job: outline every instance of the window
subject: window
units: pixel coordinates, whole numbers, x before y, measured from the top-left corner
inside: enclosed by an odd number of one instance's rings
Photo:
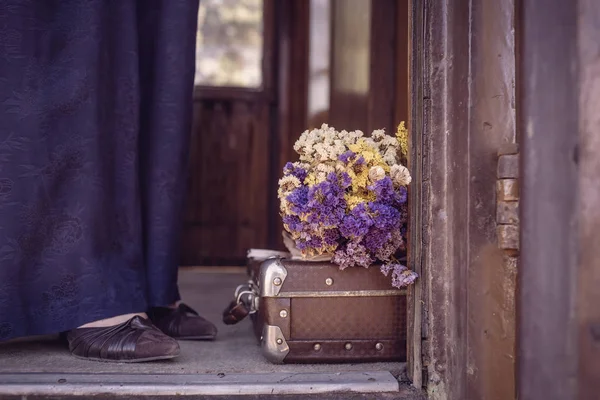
[[[259,88],[262,84],[263,30],[263,0],[201,0],[198,17],[195,82],[195,86],[232,86],[250,88]]]
[[[322,123],[327,123],[330,104],[330,63],[331,41],[331,0],[310,0],[309,46],[309,72],[308,95],[308,114],[309,128],[316,128],[320,127]]]

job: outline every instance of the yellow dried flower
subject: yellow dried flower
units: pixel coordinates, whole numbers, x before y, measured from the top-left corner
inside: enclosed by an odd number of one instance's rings
[[[377,165],[382,167],[386,172],[389,172],[389,165],[386,163],[378,149],[374,147],[365,141],[366,140],[362,138],[357,141],[357,144],[352,144],[348,146],[349,149],[358,155],[363,157],[365,161],[366,166],[370,168]]]
[[[311,172],[312,173],[308,173],[304,181],[304,184],[310,186],[315,185],[317,182],[317,178],[315,173]]]
[[[363,191],[359,193],[352,192],[345,194],[345,198],[347,202],[347,209],[351,210],[361,203],[368,202],[376,201],[376,197],[375,193],[368,191]]]
[[[406,127],[405,128],[405,123],[403,120],[399,125],[397,129],[396,136],[398,141],[400,145],[401,156],[403,161],[406,161],[408,158],[408,131]]]

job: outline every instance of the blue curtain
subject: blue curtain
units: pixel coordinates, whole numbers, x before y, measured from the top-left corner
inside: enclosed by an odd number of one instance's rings
[[[193,0],[0,0],[0,341],[20,336],[55,333],[68,330],[88,322],[126,313],[145,311],[148,307],[169,304],[179,299],[177,287],[178,241],[181,228],[190,132],[198,2]]]

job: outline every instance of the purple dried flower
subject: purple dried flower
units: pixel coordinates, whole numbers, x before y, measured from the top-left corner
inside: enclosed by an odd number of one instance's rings
[[[308,241],[307,239],[307,244],[308,246],[316,249],[320,249],[323,245],[323,241],[322,238],[316,235],[312,235]]]
[[[308,245],[307,241],[300,239],[296,239],[295,242],[297,249],[301,251],[308,249]]]
[[[338,156],[338,160],[341,161],[346,164],[352,160],[356,155],[357,154],[352,151],[349,150],[345,152]]]
[[[399,229],[401,221],[400,217],[401,217],[400,211],[396,208],[388,205],[377,202],[372,202],[367,205],[370,211],[374,222],[375,227],[388,232],[392,230]]]
[[[283,171],[284,175],[290,175],[294,176],[300,180],[300,182],[304,182],[308,174],[307,172],[304,168],[297,166],[290,162],[288,162],[284,167]]]
[[[392,285],[397,288],[405,287],[411,285],[417,279],[418,275],[414,271],[406,270],[401,273],[397,274],[394,272],[392,276]]]
[[[312,224],[321,224],[326,227],[337,227],[340,223],[345,213],[347,203],[344,196],[345,190],[345,179],[334,173],[330,173],[325,181],[312,186],[308,191],[308,201],[307,206],[308,222]]]
[[[410,270],[406,267],[398,263],[392,263],[388,264],[385,264],[380,267],[381,272],[387,277],[392,272],[392,285],[397,288],[405,287],[411,284],[416,280],[418,276],[415,272]]]
[[[357,156],[357,154],[352,151],[348,150],[340,155],[337,160],[341,161],[346,164],[353,162],[354,164],[355,165],[362,166],[365,162],[363,155]]]
[[[384,230],[373,227],[369,231],[365,236],[363,241],[365,246],[370,252],[375,253],[381,248],[389,241],[391,234],[389,231]]]
[[[407,194],[408,196],[407,189],[405,186],[402,186],[397,190],[398,194],[397,200],[398,204],[406,204],[407,200]]]
[[[282,186],[280,193],[288,193],[282,205],[284,226],[294,237],[297,247],[305,254],[319,254],[333,252],[332,262],[339,264],[340,269],[357,266],[368,267],[377,261],[383,262],[381,272],[390,277],[393,285],[397,287],[402,287],[413,283],[417,276],[414,272],[399,264],[391,261],[399,250],[404,248],[408,215],[406,186],[395,188],[390,176],[384,176],[367,187],[368,193],[364,193],[362,188],[352,187],[353,182],[348,173],[329,172],[323,181],[323,171],[334,170],[329,162],[319,164],[287,163],[284,168],[284,176],[295,176],[281,182],[289,183],[288,188]],[[369,166],[363,156],[352,151],[346,151],[337,158],[351,174],[362,175]],[[349,208],[345,197],[351,195],[352,200],[367,194],[366,198],[374,198],[373,202],[363,201]],[[306,181],[309,175],[314,173],[318,182],[310,185]],[[293,188],[298,184],[297,178],[300,182],[300,187]]]
[[[344,190],[351,186],[352,184],[352,180],[348,173],[344,172],[337,178],[340,179],[340,185]]]
[[[385,176],[385,177],[377,181],[373,184],[367,187],[368,189],[374,192],[376,196],[376,200],[379,202],[386,203],[390,204],[393,203],[396,196],[391,178],[389,176]]]
[[[288,228],[292,233],[299,232],[303,229],[303,224],[298,216],[294,215],[284,215],[282,219],[283,220],[283,224],[287,226]]]
[[[382,264],[380,268],[381,272],[387,277],[389,274],[393,269],[393,264]]]
[[[373,224],[373,220],[369,214],[366,206],[364,203],[360,203],[350,211],[350,213],[344,216],[339,228],[341,234],[347,238],[355,238],[363,236],[369,231],[369,229]]]
[[[309,190],[307,186],[300,186],[292,191],[286,198],[286,199],[291,205],[290,209],[296,214],[300,214],[305,212],[308,204],[308,195]]]
[[[332,260],[334,263],[338,264],[341,270],[350,267],[356,266],[369,267],[374,261],[365,246],[356,241],[348,241],[343,248],[336,251]]]
[[[375,250],[375,255],[378,260],[383,261],[388,261],[400,248],[404,242],[403,238],[400,232],[394,229],[391,233],[388,241],[383,245]]]
[[[340,237],[338,229],[328,229],[324,231],[323,236],[323,240],[324,244],[328,246],[332,246],[337,244]]]
[[[389,176],[385,176],[385,177],[377,181],[373,184],[367,187],[368,189],[374,192],[376,196],[376,201],[382,203],[383,203],[397,207],[407,202],[407,191],[406,187],[402,187],[395,189],[392,181]]]

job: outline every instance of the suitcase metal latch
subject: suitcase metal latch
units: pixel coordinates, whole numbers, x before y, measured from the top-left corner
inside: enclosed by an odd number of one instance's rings
[[[239,285],[236,289],[235,294],[236,304],[243,304],[247,309],[249,314],[253,314],[257,312],[259,307],[259,290],[257,286],[253,281],[249,281],[248,283],[243,285]]]

